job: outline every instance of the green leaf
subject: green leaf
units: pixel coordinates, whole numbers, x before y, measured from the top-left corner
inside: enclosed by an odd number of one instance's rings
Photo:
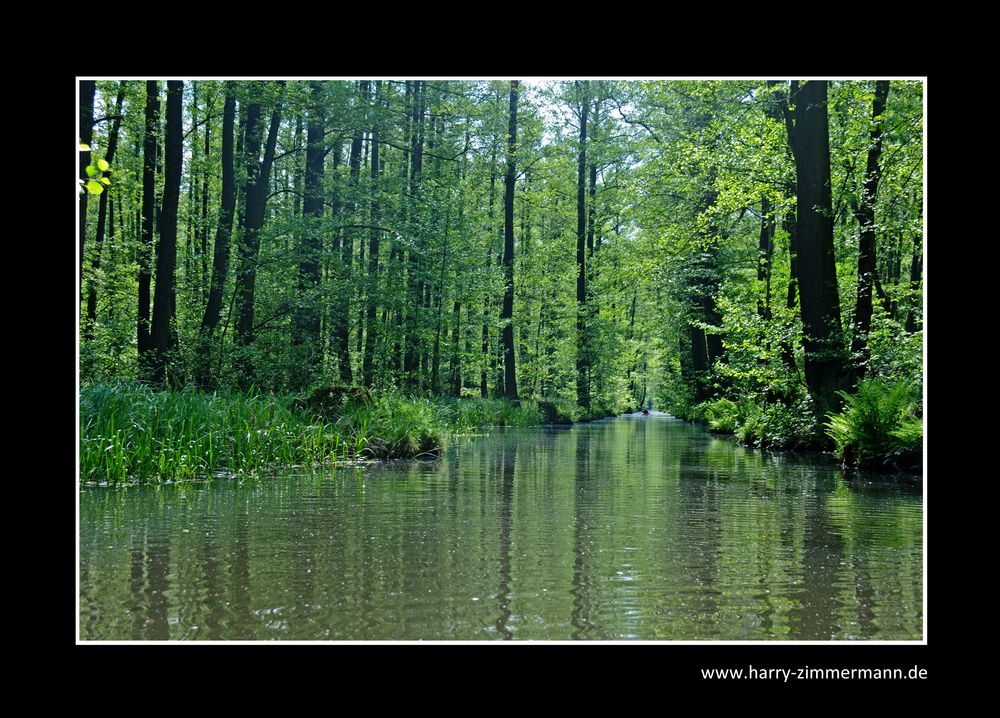
[[[87,176],[93,178],[99,173],[94,165],[89,165],[85,168]]]
[[[101,184],[92,180],[88,181],[86,186],[88,191],[92,194],[98,195],[102,193],[104,188]]]
[[[103,159],[97,159],[97,165],[100,170],[104,172],[108,171],[110,167],[109,163]]]
[[[110,185],[111,183],[110,179],[106,177],[102,177],[100,180],[101,183],[105,185]]]
[[[81,152],[89,152],[91,151],[91,147],[87,144],[80,143],[79,146]]]

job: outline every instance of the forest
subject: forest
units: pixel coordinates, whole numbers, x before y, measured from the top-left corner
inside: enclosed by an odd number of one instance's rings
[[[923,80],[367,80],[81,80],[79,88],[79,314],[81,478],[86,481],[181,478],[281,464],[436,454],[450,435],[490,426],[583,422],[651,407],[706,426],[753,448],[832,451],[845,466],[919,471],[923,447],[924,89]]]

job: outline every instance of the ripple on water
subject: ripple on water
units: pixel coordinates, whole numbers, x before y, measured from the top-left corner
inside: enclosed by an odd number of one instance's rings
[[[86,488],[80,493],[80,632],[83,639],[461,639],[465,640],[584,639],[742,640],[747,639],[919,639],[922,634],[922,499],[912,485],[847,483],[829,462],[750,451],[673,419],[620,419],[568,428],[500,431],[458,443],[435,462],[400,462],[256,479],[128,489]]]

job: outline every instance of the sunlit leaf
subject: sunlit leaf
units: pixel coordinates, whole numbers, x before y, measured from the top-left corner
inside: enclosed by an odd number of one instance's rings
[[[106,160],[102,159],[97,159],[97,165],[100,170],[105,172],[109,170],[110,166]]]
[[[86,186],[88,191],[93,194],[98,195],[102,193],[105,188],[98,182],[92,180],[88,181]]]

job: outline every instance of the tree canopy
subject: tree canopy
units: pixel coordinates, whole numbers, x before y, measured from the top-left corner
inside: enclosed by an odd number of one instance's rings
[[[482,81],[386,80],[80,81],[80,181],[98,195],[80,194],[80,342],[84,382],[127,377],[160,384],[298,391],[329,381],[415,395],[549,398],[577,402],[594,416],[652,404],[685,417],[698,405],[726,398],[820,423],[863,378],[922,379],[923,155],[923,80]]]

